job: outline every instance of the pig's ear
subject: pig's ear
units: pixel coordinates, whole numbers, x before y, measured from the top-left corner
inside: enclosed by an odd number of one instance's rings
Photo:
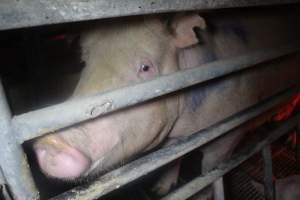
[[[171,23],[171,28],[173,33],[175,46],[179,48],[183,48],[194,45],[198,43],[198,39],[194,30],[194,28],[206,29],[206,24],[204,19],[194,12],[193,14],[186,14],[176,15],[173,19]]]

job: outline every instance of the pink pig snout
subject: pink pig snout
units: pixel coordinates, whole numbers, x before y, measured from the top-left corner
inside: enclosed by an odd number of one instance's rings
[[[62,179],[72,180],[77,178],[81,176],[84,172],[88,170],[91,164],[91,162],[89,158],[81,152],[75,148],[69,145],[60,138],[56,136],[51,135],[45,137],[40,140],[34,145],[34,149],[36,153],[38,163],[42,171],[46,174],[52,177]]]

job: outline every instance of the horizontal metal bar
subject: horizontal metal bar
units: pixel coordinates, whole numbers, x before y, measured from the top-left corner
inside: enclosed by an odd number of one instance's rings
[[[300,46],[296,42],[295,44],[279,48],[276,48],[268,50],[261,50],[242,56],[231,59],[213,62],[203,65],[199,67],[180,71],[169,75],[162,76],[156,79],[143,83],[123,88],[82,99],[70,101],[20,115],[13,118],[12,122],[14,129],[18,134],[18,138],[20,142],[31,139],[49,132],[52,132],[57,130],[83,121],[97,117],[101,115],[151,99],[194,85],[206,81],[252,67],[256,64],[295,52],[300,50]]]
[[[204,130],[178,141],[171,145],[132,162],[120,168],[110,172],[91,183],[74,188],[52,199],[54,200],[67,199],[96,199],[147,174],[199,147],[223,135],[232,129],[261,114],[290,97],[295,93],[300,91],[300,86],[288,90],[262,102],[250,108],[231,117]]]
[[[263,149],[267,145],[273,142],[283,135],[285,134],[296,126],[300,119],[300,115],[296,115],[298,116],[293,117],[287,121],[282,123],[276,130],[272,131],[265,136],[262,140],[251,143],[244,147],[238,154],[233,156],[229,161],[226,161],[218,166],[217,168],[203,175],[196,178],[190,182],[161,199],[162,200],[183,200],[188,198],[200,191],[215,181],[220,177],[221,177],[231,170],[236,167],[256,153]]]
[[[222,8],[237,7],[243,7],[269,5],[295,3],[299,2],[299,0],[242,0],[216,0],[212,1],[196,0],[114,0],[53,0],[49,1],[45,0],[21,0],[15,1],[7,0],[1,1],[0,8],[0,30],[4,30],[25,27],[30,27],[40,25],[55,24],[59,23],[79,21],[95,19],[135,15],[180,11],[193,10],[198,10]]]

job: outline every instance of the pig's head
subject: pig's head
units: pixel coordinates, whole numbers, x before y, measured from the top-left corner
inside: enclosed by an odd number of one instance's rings
[[[178,70],[178,50],[196,44],[198,40],[193,30],[196,27],[204,28],[205,24],[202,18],[195,14],[176,16],[167,22],[158,17],[139,17],[122,20],[107,21],[85,31],[81,36],[82,58],[86,65],[82,73],[80,80],[74,93],[73,98],[89,95],[152,79],[164,74],[171,73]],[[144,152],[158,145],[168,136],[180,112],[178,95],[155,100],[130,108],[107,115],[43,137],[35,142],[34,147],[39,165],[44,173],[51,177],[68,180],[76,180],[100,173],[126,161],[139,153]]]

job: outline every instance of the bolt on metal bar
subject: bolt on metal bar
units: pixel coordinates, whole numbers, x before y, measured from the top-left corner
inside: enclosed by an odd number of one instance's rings
[[[3,175],[9,188],[12,193],[14,199],[38,199],[38,194],[33,181],[30,173],[29,168],[26,157],[21,146],[17,141],[15,135],[16,133],[12,131],[11,126],[11,116],[8,105],[6,101],[5,93],[0,80],[0,142],[0,163]]]
[[[299,0],[266,0],[262,1],[258,0],[216,0],[212,1],[194,0],[143,0],[109,0],[86,1],[70,0],[66,1],[58,0],[53,0],[49,1],[43,0],[19,0],[17,1],[5,1],[0,4],[0,30],[4,30],[16,28],[29,27],[40,25],[52,24],[87,20],[96,19],[138,15],[156,13],[161,13],[179,11],[201,10],[208,9],[226,8],[233,7],[243,7],[269,5],[295,3],[299,2]]]
[[[214,200],[225,200],[224,186],[223,177],[221,177],[213,183],[213,196]]]
[[[276,140],[280,137],[285,134],[296,126],[300,119],[300,115],[296,115],[298,116],[293,117],[280,125],[276,130],[270,132],[259,141],[247,145],[229,160],[222,163],[218,167],[211,171],[205,174],[194,179],[180,188],[171,193],[165,197],[160,200],[180,200],[187,199],[215,181],[220,177],[224,175],[234,168],[236,167],[256,153],[263,149],[267,145],[268,145]]]
[[[89,199],[96,199],[133,181],[176,159],[181,157],[187,153],[225,134],[231,134],[227,132],[267,111],[282,102],[296,93],[300,91],[300,86],[297,86],[265,100],[254,106],[248,109],[238,113],[206,129],[180,140],[169,146],[147,155],[139,159],[127,164],[122,167],[112,171],[97,179],[94,182],[76,187],[56,197],[52,198],[52,200],[68,199],[76,200]]]
[[[270,145],[267,145],[267,146],[263,148],[262,153],[264,164],[264,191],[265,199],[268,200],[274,200],[274,188],[273,177],[272,160],[272,154]]]
[[[18,134],[18,139],[20,143],[25,141],[59,129],[73,125],[77,123],[103,115],[119,109],[131,106],[178,90],[235,72],[253,67],[257,64],[292,53],[299,51],[300,46],[297,42],[280,48],[265,50],[261,50],[241,56],[230,59],[208,63],[196,68],[184,70],[168,75],[162,76],[156,79],[146,82],[104,93],[82,99],[74,100],[41,109],[16,116],[12,120],[13,127]]]

